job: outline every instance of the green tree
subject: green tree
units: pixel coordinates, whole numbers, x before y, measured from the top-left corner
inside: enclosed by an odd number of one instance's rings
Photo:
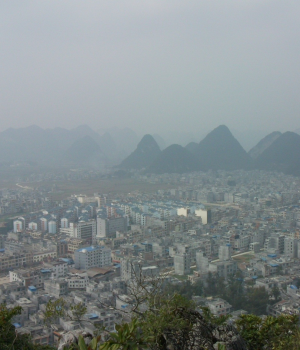
[[[226,298],[226,288],[225,281],[223,277],[219,277],[217,278],[216,279],[216,293],[219,297],[224,298]]]
[[[185,281],[179,284],[168,284],[164,289],[164,291],[166,295],[170,294],[172,295],[176,293],[181,295],[188,299],[190,299],[195,295],[203,295],[204,291],[204,287],[202,281],[198,280],[200,281],[196,281],[193,285],[190,281]]]
[[[100,346],[100,350],[139,350],[149,348],[149,344],[152,343],[153,339],[144,335],[141,331],[138,320],[134,319],[129,323],[124,323],[120,325],[116,325],[116,333],[110,333],[110,339]]]
[[[208,295],[214,296],[217,295],[218,290],[217,289],[217,279],[218,277],[214,275],[210,272],[209,271],[206,281],[206,285],[204,289],[205,294]]]
[[[78,322],[79,324],[83,321],[83,317],[86,313],[87,309],[83,303],[73,304],[75,305],[70,305],[62,298],[60,298],[54,301],[50,299],[46,306],[46,310],[44,314],[44,322],[47,324],[51,324],[56,320],[61,317],[69,319],[69,320]]]
[[[263,287],[251,287],[253,288],[248,288],[247,291],[246,297],[247,301],[245,305],[245,308],[249,313],[257,315],[262,315],[266,313],[266,308],[269,302],[269,295],[265,288]]]
[[[239,349],[246,349],[243,344],[243,338],[251,350],[280,350],[284,349],[297,350],[300,338],[297,322],[298,316],[284,315],[277,317],[268,316],[265,320],[255,315],[242,315],[236,322],[240,334],[227,324],[228,316],[214,316],[207,307],[202,307],[200,313],[193,302],[176,293],[171,295],[163,293],[147,293],[143,296],[140,289],[137,297],[146,304],[146,311],[142,312],[140,308],[132,309],[137,311],[131,316],[134,316],[131,322],[121,324],[116,326],[116,332],[109,333],[106,341],[100,345],[100,338],[94,338],[90,344],[85,345],[83,337],[79,337],[78,343],[70,345],[68,350],[139,350],[143,349],[164,350],[169,347],[177,350],[190,349],[190,344],[197,344],[197,349],[202,350],[212,349],[216,346],[221,349],[226,349],[224,340],[234,337],[239,343]],[[51,318],[66,312],[62,310],[63,305],[68,310],[72,309],[59,300],[51,303],[47,309]],[[251,297],[268,296],[264,288],[250,288]],[[76,312],[78,317],[85,311],[81,305]],[[226,331],[230,334],[226,339]]]
[[[193,289],[193,295],[197,295],[200,296],[204,294],[204,286],[202,281],[200,280],[197,281],[192,285]]]
[[[3,350],[53,350],[53,348],[49,346],[45,346],[37,344],[33,344],[33,343],[29,335],[25,334],[21,334],[17,332],[15,327],[12,323],[15,316],[19,315],[22,311],[22,307],[7,308],[6,304],[1,304],[0,307],[0,349]]]
[[[228,301],[233,307],[236,310],[245,308],[246,300],[245,292],[244,289],[243,284],[243,280],[240,278],[235,277],[237,276],[231,276],[228,278],[227,285],[225,291],[224,299]]]
[[[276,285],[272,288],[271,293],[271,294],[274,298],[274,303],[276,303],[280,301],[281,299],[281,293],[277,285]]]
[[[69,344],[69,345],[64,347],[64,350],[100,350],[100,344],[101,336],[95,337],[91,340],[89,344],[86,344],[86,343],[83,336],[81,335],[79,335],[77,343]]]
[[[141,328],[146,337],[154,338],[155,343],[159,344],[161,341],[163,333],[165,329],[180,330],[184,329],[188,332],[190,325],[188,321],[180,316],[181,315],[177,311],[182,308],[187,310],[195,308],[195,304],[178,294],[175,294],[171,297],[163,297],[157,300],[154,298],[148,300],[148,310],[139,317]]]
[[[202,311],[202,315],[207,322],[212,324],[215,325],[224,325],[231,316],[230,314],[226,315],[217,316],[212,313],[208,307],[202,307],[200,308]]]
[[[263,319],[255,315],[242,315],[236,322],[237,327],[241,335],[251,350],[262,350],[260,349],[271,350],[296,349],[296,344],[299,340],[298,317],[297,315],[281,315],[277,317],[269,316],[267,318]]]

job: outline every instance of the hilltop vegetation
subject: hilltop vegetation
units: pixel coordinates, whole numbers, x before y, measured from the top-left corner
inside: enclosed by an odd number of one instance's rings
[[[102,339],[99,333],[100,329],[95,331],[95,335],[73,336],[71,343],[65,343],[64,350],[137,350],[141,349],[164,350],[170,349],[177,350],[213,350],[218,349],[227,350],[231,349],[248,350],[280,350],[287,349],[294,350],[298,349],[300,339],[297,315],[281,315],[277,317],[270,316],[263,318],[252,314],[239,316],[234,326],[228,322],[230,315],[214,316],[207,307],[196,306],[194,302],[169,289],[161,289],[161,280],[157,279],[147,289],[145,283],[138,283],[134,286],[135,300],[131,313],[131,321],[116,325],[116,332],[111,333],[105,332],[106,336]],[[4,305],[0,305],[0,348],[4,350],[53,350],[53,347],[33,344],[29,336],[16,333],[16,328],[12,324],[14,316],[20,314],[22,308],[18,307],[10,309]],[[46,307],[45,316],[45,324],[51,324],[52,318],[67,317],[81,323],[87,310],[84,304],[68,305],[62,298],[52,302],[51,300]],[[221,282],[209,277],[207,289],[214,293],[218,290],[225,289]],[[182,289],[183,294],[193,291],[202,293],[203,289],[199,290],[197,286],[190,288]],[[234,293],[235,282],[232,280],[229,293]],[[261,298],[260,292],[253,297],[252,302]]]
[[[298,345],[300,340],[298,324],[298,317],[294,315],[282,315],[278,317],[269,316],[264,319],[254,315],[243,315],[236,321],[236,327],[226,324],[228,317],[212,315],[208,308],[196,309],[194,304],[188,301],[176,293],[172,298],[160,298],[160,305],[150,303],[147,311],[139,316],[134,317],[129,323],[123,323],[116,326],[116,332],[110,333],[105,341],[101,341],[101,336],[90,337],[87,346],[85,342],[88,338],[83,338],[80,334],[75,342],[65,346],[65,350],[135,350],[142,349],[165,350],[169,349],[180,350],[212,350],[216,349],[263,350],[281,350],[285,349],[294,350],[299,349]],[[56,348],[46,345],[33,344],[29,336],[16,333],[15,328],[11,323],[12,317],[20,312],[19,308],[9,309],[2,305],[0,309],[0,350],[52,350]]]

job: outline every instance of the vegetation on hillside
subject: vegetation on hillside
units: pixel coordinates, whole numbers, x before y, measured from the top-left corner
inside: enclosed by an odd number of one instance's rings
[[[21,313],[22,309],[21,307],[7,308],[5,304],[1,304],[0,307],[0,349],[3,350],[53,350],[54,348],[50,346],[46,345],[33,344],[33,343],[29,335],[25,334],[21,334],[17,332],[15,326],[11,323],[13,323],[13,318]]]
[[[162,350],[172,349],[177,350],[224,350],[228,349],[249,350],[266,350],[299,349],[300,336],[297,315],[286,315],[262,317],[257,316],[265,312],[266,303],[275,302],[279,297],[278,291],[274,290],[269,294],[262,288],[254,288],[250,285],[246,287],[239,278],[232,278],[226,283],[221,279],[209,274],[206,286],[199,282],[192,285],[187,281],[175,287],[165,286],[163,280],[158,277],[145,279],[140,274],[134,284],[128,284],[128,292],[135,300],[129,316],[130,321],[116,325],[116,332],[109,332],[102,329],[96,329],[94,336],[84,333],[65,345],[64,349],[73,350],[137,350],[141,349]],[[19,334],[13,324],[13,318],[21,312],[20,306],[10,309],[1,304],[0,311],[0,350],[53,350],[50,346],[34,345],[28,335]],[[226,297],[230,303],[251,310],[252,314],[243,315],[238,318],[234,325],[230,323],[230,315],[215,316],[210,312],[209,308],[198,306],[191,300],[193,295],[209,295]],[[45,324],[50,324],[57,321],[60,317],[78,321],[84,330],[85,315],[87,310],[84,304],[68,305],[63,298],[54,301],[50,301],[47,305],[45,315]]]
[[[266,307],[280,301],[280,290],[276,287],[273,288],[269,294],[264,287],[255,287],[250,283],[246,284],[238,275],[229,277],[227,281],[220,277],[209,273],[205,285],[204,285],[202,281],[196,281],[193,285],[188,281],[186,281],[177,285],[170,285],[165,289],[169,293],[178,293],[191,300],[194,295],[206,297],[210,296],[223,298],[236,310],[242,309],[254,315],[261,315],[266,314]]]

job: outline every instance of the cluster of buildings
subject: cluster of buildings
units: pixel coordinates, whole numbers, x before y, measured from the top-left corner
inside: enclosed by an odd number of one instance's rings
[[[269,290],[277,286],[281,294],[281,301],[269,308],[268,312],[275,315],[283,312],[300,314],[300,291],[297,287],[297,280],[300,285],[300,179],[275,173],[237,171],[229,172],[196,173],[181,175],[155,175],[146,178],[136,175],[140,180],[166,184],[166,189],[151,193],[134,192],[127,195],[122,194],[108,195],[96,193],[92,196],[76,195],[13,219],[10,232],[0,234],[0,301],[12,305],[20,305],[23,309],[22,314],[16,317],[14,322],[19,332],[30,333],[36,343],[55,343],[66,332],[81,329],[83,324],[60,317],[49,329],[40,325],[48,301],[62,297],[68,302],[74,304],[82,302],[88,308],[83,323],[85,329],[92,332],[97,325],[105,326],[109,330],[113,330],[115,324],[120,321],[135,302],[127,287],[138,275],[150,279],[163,277],[170,283],[178,284],[185,280],[205,282],[210,273],[227,279],[238,272],[243,281],[251,281],[257,287],[262,286]],[[203,296],[194,296],[195,300],[205,304],[217,315],[237,312],[226,301],[219,298],[203,300]]]

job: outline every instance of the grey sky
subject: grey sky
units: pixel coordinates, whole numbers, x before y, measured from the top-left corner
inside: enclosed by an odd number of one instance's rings
[[[0,100],[1,130],[34,124],[44,127],[59,126],[69,128],[85,123],[96,129],[115,126],[130,127],[140,133],[165,131],[169,130],[202,133],[222,124],[238,130],[259,129],[268,131],[279,130],[293,130],[300,127],[300,58],[300,1],[283,0],[212,0],[202,1],[150,0],[108,1],[70,0],[0,0]]]

